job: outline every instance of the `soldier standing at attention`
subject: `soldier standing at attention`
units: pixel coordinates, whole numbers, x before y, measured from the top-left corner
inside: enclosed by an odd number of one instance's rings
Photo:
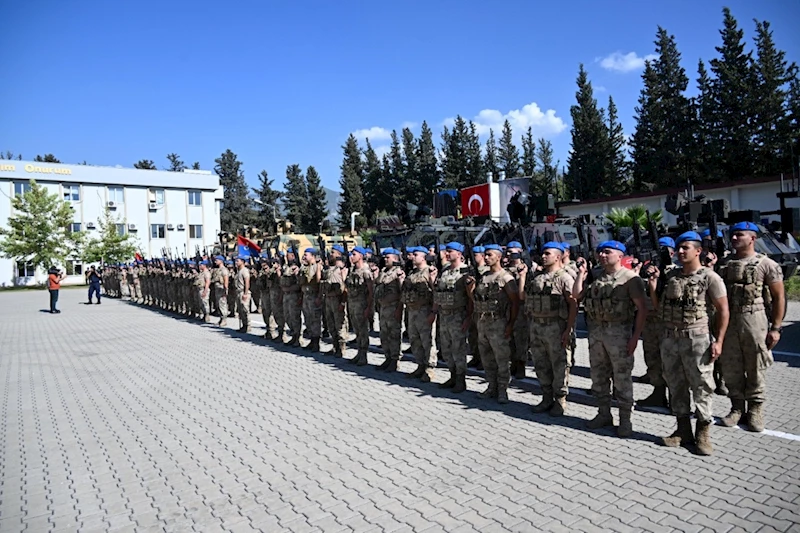
[[[128,280],[128,276],[127,265],[123,264],[120,269],[118,275],[120,290],[120,297],[123,299],[130,296],[130,292]]]
[[[500,404],[508,403],[507,388],[510,381],[510,367],[511,349],[510,342],[518,312],[519,302],[517,283],[513,276],[503,268],[501,262],[504,253],[499,245],[491,244],[485,246],[485,261],[490,270],[482,275],[476,284],[472,285],[474,310],[473,320],[477,321],[480,352],[488,385],[487,389],[480,394],[481,398],[496,398]]]
[[[533,356],[536,373],[542,389],[542,401],[532,409],[537,413],[547,412],[554,417],[562,416],[566,411],[566,401],[571,363],[571,358],[568,352],[577,314],[577,303],[572,295],[574,279],[562,265],[563,254],[561,243],[547,242],[541,247],[542,269],[534,272],[529,277],[527,269],[524,265],[519,271],[519,296],[524,302],[530,330],[530,350]]]
[[[358,354],[348,361],[361,367],[368,364],[367,352],[369,347],[369,325],[373,315],[373,282],[371,270],[364,262],[368,251],[364,248],[356,245],[349,255],[351,264],[346,281],[346,298],[348,306],[348,317],[356,334],[356,340],[358,347]]]
[[[141,263],[140,261],[136,260],[132,266],[130,270],[131,280],[131,299],[138,303],[142,303],[142,293],[140,275],[141,271],[140,267]]]
[[[577,268],[575,262],[571,260],[571,244],[565,241],[560,243],[561,247],[563,251],[562,259],[562,263],[563,267],[570,276],[574,279],[576,278],[578,273]]]
[[[468,341],[469,347],[472,357],[467,366],[470,368],[483,369],[479,348],[477,324],[473,318],[470,327]],[[471,275],[477,280],[489,270],[485,263],[485,250],[483,246],[474,246],[472,250],[475,264]]]
[[[229,278],[230,274],[225,265],[225,259],[221,254],[215,257],[216,268],[212,274],[211,281],[214,287],[214,293],[216,302],[216,306],[220,313],[220,319],[219,326],[223,327],[227,325],[228,309],[228,303],[227,299],[229,283]]]
[[[332,349],[325,354],[337,357],[342,357],[346,349],[347,331],[345,320],[345,310],[346,300],[345,281],[347,277],[347,270],[344,265],[344,248],[339,245],[334,245],[328,257],[329,267],[324,271],[321,286],[321,291],[324,301],[324,309],[327,319],[326,319],[331,337]]]
[[[714,389],[713,363],[722,353],[723,341],[728,324],[728,315],[726,289],[722,279],[712,270],[701,265],[702,239],[698,233],[690,231],[680,235],[676,241],[681,268],[675,268],[666,272],[663,293],[658,293],[659,268],[652,267],[647,268],[650,297],[662,323],[663,333],[660,353],[666,379],[671,393],[672,410],[677,418],[677,430],[671,435],[662,439],[665,446],[674,447],[689,444],[696,440],[698,455],[711,455],[713,451],[709,431],[713,418],[712,410]],[[709,303],[716,309],[716,326],[713,338],[710,330],[708,307]],[[692,399],[694,400],[697,419],[695,436],[691,427]]]
[[[272,282],[269,262],[265,256],[259,259],[260,264],[259,275],[257,280],[257,284],[259,288],[260,300],[260,308],[265,327],[264,339],[273,339],[272,328],[273,330],[271,319],[272,315],[271,300],[271,286]]]
[[[529,341],[529,327],[523,310],[521,310],[517,319],[514,324],[513,340],[511,344],[512,348],[511,370],[510,371],[513,378],[520,379],[525,378],[526,366],[528,357]],[[505,268],[513,275],[518,287],[520,283],[519,276],[520,268],[525,265],[521,258],[522,248],[522,244],[516,241],[508,242],[507,248],[508,266]]]
[[[766,371],[774,362],[771,351],[780,339],[782,322],[786,307],[782,270],[776,262],[764,255],[755,252],[755,242],[758,236],[758,226],[749,222],[739,222],[732,227],[731,242],[734,252],[727,260],[721,270],[721,275],[727,287],[730,316],[730,325],[726,333],[723,356],[721,360],[723,377],[728,388],[732,404],[731,412],[722,420],[723,425],[730,427],[736,426],[745,412],[747,427],[752,432],[764,432],[763,405],[766,399]],[[767,311],[767,302],[771,298],[771,317]]]
[[[228,317],[232,318],[236,318],[236,314],[238,311],[238,304],[236,304],[237,296],[236,290],[235,279],[234,282],[228,284],[228,303],[233,305],[229,305],[229,312]],[[227,260],[226,265],[230,271],[236,271],[235,261]]]
[[[584,287],[588,272],[585,261],[578,262],[579,275],[575,282],[573,294],[577,302],[586,297],[585,304],[589,333],[590,371],[592,382],[592,390],[599,403],[599,413],[586,424],[589,429],[596,429],[614,425],[611,409],[611,379],[618,394],[619,416],[618,437],[629,437],[632,433],[631,415],[633,404],[632,372],[634,361],[633,356],[646,321],[647,314],[644,281],[633,271],[623,267],[620,261],[627,248],[619,241],[604,241],[597,246],[600,267],[592,272],[594,280]]]
[[[290,248],[287,252],[286,257],[286,261],[281,273],[280,280],[280,284],[283,294],[283,305],[284,317],[288,325],[291,332],[291,338],[284,344],[288,346],[300,346],[300,341],[302,321],[301,322],[302,295],[299,282],[300,268],[297,263],[296,255],[294,249]]]
[[[259,313],[261,312],[261,277],[262,273],[260,267],[256,269],[256,264],[254,263],[249,266],[251,285],[251,296],[248,311],[250,311],[250,307],[255,306],[254,312]]]
[[[306,328],[310,337],[310,342],[305,348],[313,352],[318,352],[321,334],[321,322],[322,302],[320,288],[323,267],[319,260],[319,250],[310,247],[304,250],[300,272],[299,280],[302,293],[302,313]]]
[[[268,275],[270,289],[269,293],[270,305],[274,321],[276,325],[276,334],[267,338],[281,342],[283,342],[283,336],[285,329],[285,323],[283,309],[283,291],[280,283],[282,271],[278,257],[273,257],[272,263],[269,268]],[[277,251],[275,255],[283,255],[283,251]],[[265,335],[271,334],[269,329]]]
[[[378,368],[390,372],[397,371],[397,365],[400,358],[401,338],[401,325],[403,313],[403,305],[401,299],[401,284],[400,280],[403,270],[399,264],[401,252],[393,248],[387,248],[382,253],[385,259],[385,265],[381,270],[376,279],[374,288],[376,304],[379,308],[379,318],[380,340],[385,357],[385,361]]]
[[[211,273],[208,268],[208,261],[204,260],[200,262],[198,279],[199,278],[201,282],[198,286],[198,293],[203,319],[205,323],[210,323],[211,319],[209,302],[211,281]]]
[[[437,360],[436,354],[432,350],[432,325],[436,318],[433,308],[433,286],[436,275],[436,269],[428,266],[427,261],[428,250],[420,246],[408,249],[412,252],[413,269],[408,275],[400,274],[400,279],[402,286],[402,300],[408,310],[408,331],[413,356],[418,366],[408,377],[413,378],[420,378],[424,382],[430,382],[434,375],[434,370]]]
[[[446,244],[447,266],[435,282],[433,313],[438,316],[438,328],[441,333],[441,351],[450,371],[450,378],[438,387],[443,388],[451,388],[454,393],[460,393],[466,390],[467,353],[467,335],[472,322],[472,307],[471,293],[467,287],[474,284],[475,280],[470,274],[468,267],[463,264],[463,244],[456,242]]]
[[[236,266],[237,270],[235,287],[236,289],[236,303],[238,310],[239,319],[241,327],[237,331],[245,333],[250,331],[249,316],[250,288],[250,272],[245,263],[246,257],[240,256],[236,260]]]

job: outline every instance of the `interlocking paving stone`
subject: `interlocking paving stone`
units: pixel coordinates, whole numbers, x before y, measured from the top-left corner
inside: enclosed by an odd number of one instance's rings
[[[659,412],[634,412],[634,438],[618,440],[612,428],[590,433],[582,425],[596,413],[590,397],[577,398],[588,383],[586,338],[578,339],[577,365],[570,383],[574,394],[566,417],[556,420],[529,410],[539,399],[535,378],[512,382],[508,406],[478,400],[474,393],[485,387],[479,374],[469,375],[469,392],[458,395],[404,377],[414,366],[402,360],[399,373],[391,375],[299,349],[283,349],[252,335],[221,329],[107,298],[102,306],[79,305],[86,293],[80,290],[63,290],[60,316],[41,313],[47,294],[36,292],[0,293],[0,531],[10,531],[375,531],[418,532],[427,531],[787,531],[800,529],[800,441],[714,426],[712,433],[716,454],[709,458],[694,456],[690,450],[661,448],[656,442],[674,429],[674,418]],[[800,433],[800,358],[778,356],[768,378],[767,429],[789,433]],[[715,397],[714,414],[723,416],[731,406],[726,398]],[[369,362],[382,363],[375,336]],[[644,397],[651,388],[635,383],[636,397]],[[645,373],[639,351],[634,375]],[[436,381],[446,380],[447,371],[439,369]]]

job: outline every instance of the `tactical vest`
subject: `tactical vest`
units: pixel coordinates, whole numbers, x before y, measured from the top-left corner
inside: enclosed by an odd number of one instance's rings
[[[602,276],[594,281],[587,289],[584,304],[586,313],[589,319],[596,321],[614,323],[628,323],[633,321],[635,307],[632,301],[625,294],[621,297],[617,294],[618,278],[625,270],[621,270],[612,276]]]
[[[224,278],[229,277],[229,273],[226,267],[215,268],[212,274],[212,282],[217,289],[224,289]]]
[[[687,277],[679,270],[674,270],[668,274],[659,307],[659,317],[666,324],[681,325],[687,328],[699,322],[708,324],[708,314],[706,292],[708,285],[709,268],[703,267]]]
[[[316,278],[316,272],[315,268],[322,268],[318,265],[304,265],[300,267],[299,284],[305,292],[316,292],[317,288],[319,284]]]
[[[393,297],[395,299],[399,298],[401,290],[400,284],[398,278],[401,268],[396,265],[390,267],[386,267],[381,271],[376,280],[374,289],[376,301],[388,300]]]
[[[456,269],[449,268],[442,272],[437,281],[433,297],[433,301],[441,308],[446,310],[466,308],[468,301],[467,296],[463,286],[457,287],[458,282],[463,276],[467,275],[468,267],[463,267]]]
[[[198,272],[194,275],[193,284],[196,288],[203,288],[205,284],[202,272]]]
[[[474,313],[478,315],[487,313],[491,313],[500,316],[506,316],[509,306],[509,300],[505,290],[505,286],[507,281],[502,272],[496,275],[490,274],[485,274],[475,288],[474,297]]]
[[[420,269],[414,269],[405,280],[402,287],[402,297],[403,303],[415,307],[431,306],[433,299],[433,292],[430,287],[429,281],[430,272],[428,267],[425,266]]]
[[[367,277],[372,275],[368,269],[364,268],[357,269],[353,268],[349,273],[346,281],[346,285],[348,293],[348,298],[357,299],[362,299],[366,298],[368,294]]]
[[[565,270],[560,270],[551,275],[541,271],[537,272],[532,278],[526,280],[525,295],[525,310],[528,316],[536,318],[560,318],[564,319],[568,318],[569,310],[565,295],[554,292],[554,282],[564,274]]]
[[[321,281],[321,291],[323,296],[338,297],[344,292],[343,267],[333,266],[326,269],[323,273],[323,277]]]
[[[298,286],[299,283],[298,276],[292,273],[292,266],[287,264],[283,267],[282,276],[281,274],[279,285],[283,288],[290,288]]]
[[[769,291],[762,280],[756,280],[756,270],[767,257],[761,254],[756,254],[755,257],[741,260],[732,259],[724,266],[723,278],[727,288],[730,311],[745,312],[761,311],[765,309],[765,300],[764,293]]]

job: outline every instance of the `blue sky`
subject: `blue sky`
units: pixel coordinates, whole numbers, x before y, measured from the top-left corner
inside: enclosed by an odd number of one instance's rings
[[[423,119],[429,121],[438,142],[443,123],[457,115],[477,119],[483,132],[509,117],[522,128],[532,124],[535,135],[550,138],[563,165],[569,148],[569,107],[573,104],[578,63],[584,62],[602,104],[614,96],[627,134],[632,133],[634,108],[641,85],[642,58],[651,53],[657,24],[675,35],[689,76],[694,80],[698,58],[711,59],[720,40],[723,4],[729,6],[750,40],[755,18],[771,21],[778,46],[787,51],[790,60],[800,61],[800,41],[796,32],[800,3],[786,0],[637,2],[576,0],[569,2],[497,1],[434,1],[376,2],[358,1],[232,2],[228,4],[206,1],[137,2],[12,0],[4,5],[0,49],[5,51],[2,68],[0,150],[21,153],[27,159],[50,151],[64,162],[130,166],[140,158],[154,159],[159,167],[166,166],[166,153],[177,152],[187,164],[198,160],[204,170],[213,168],[213,160],[228,147],[239,155],[251,185],[262,168],[281,185],[287,164],[315,165],[327,187],[338,189],[341,147],[350,132],[370,130],[375,147],[387,145],[386,131],[412,123],[416,134]],[[602,61],[617,52],[617,61]]]

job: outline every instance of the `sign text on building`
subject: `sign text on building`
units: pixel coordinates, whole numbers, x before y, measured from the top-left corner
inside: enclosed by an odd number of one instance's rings
[[[71,175],[71,169],[61,168],[43,167],[37,166],[30,164],[26,164],[24,168],[26,172],[31,173],[53,174],[66,175]]]

